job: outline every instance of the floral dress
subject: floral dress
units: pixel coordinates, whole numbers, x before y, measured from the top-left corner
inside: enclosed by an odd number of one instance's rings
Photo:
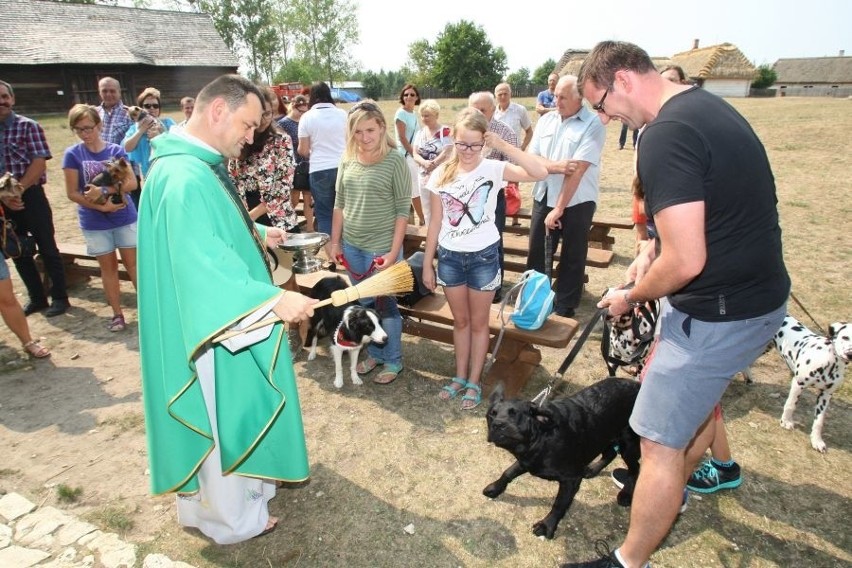
[[[229,160],[229,172],[241,197],[249,210],[259,203],[265,204],[267,209],[268,224],[291,232],[298,224],[296,212],[290,198],[295,167],[292,142],[289,135],[275,128],[270,134],[262,149],[242,160]],[[257,221],[264,224],[267,220],[262,215]]]

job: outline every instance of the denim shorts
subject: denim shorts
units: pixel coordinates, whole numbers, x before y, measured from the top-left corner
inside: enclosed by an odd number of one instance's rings
[[[703,422],[708,418],[721,398],[734,375],[753,363],[763,352],[780,326],[786,314],[786,304],[763,316],[737,321],[709,322],[696,319],[667,304],[661,314],[661,332],[652,357],[647,365],[645,376],[630,419],[630,424],[634,431],[642,437],[674,449],[686,448]]]
[[[137,222],[111,229],[99,230],[82,230],[83,235],[86,242],[87,250],[87,254],[93,256],[99,256],[113,252],[117,249],[122,248],[136,248],[137,244]]]
[[[6,280],[10,278],[10,272],[5,258],[0,255],[0,281]]]
[[[452,251],[439,246],[437,250],[438,261],[437,276],[437,284],[447,287],[454,287],[464,285],[474,290],[481,291],[493,291],[499,289],[502,283],[499,256],[499,241],[479,251],[473,252],[464,252]]]

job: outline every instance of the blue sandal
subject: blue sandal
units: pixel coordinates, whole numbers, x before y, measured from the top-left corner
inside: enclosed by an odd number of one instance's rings
[[[453,377],[449,385],[443,386],[441,390],[449,393],[449,396],[446,398],[441,397],[439,392],[439,398],[442,400],[452,400],[461,393],[465,391],[469,383],[463,378]],[[459,385],[459,388],[454,388],[454,385]]]
[[[468,382],[466,388],[475,390],[476,394],[473,396],[466,394],[462,397],[461,410],[471,410],[477,407],[481,403],[482,397],[482,390],[479,384]],[[474,403],[470,405],[465,405],[467,401],[471,401]]]

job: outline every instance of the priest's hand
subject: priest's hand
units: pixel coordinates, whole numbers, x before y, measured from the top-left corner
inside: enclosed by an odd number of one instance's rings
[[[317,300],[292,291],[286,291],[280,297],[278,301],[273,308],[274,313],[284,322],[293,323],[308,320],[314,313],[313,305],[319,301]]]
[[[276,227],[269,227],[266,232],[266,242],[268,247],[273,249],[286,240],[287,234],[284,230]]]

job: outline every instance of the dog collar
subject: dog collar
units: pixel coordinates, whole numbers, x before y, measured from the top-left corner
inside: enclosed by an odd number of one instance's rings
[[[338,325],[334,335],[334,344],[341,348],[346,349],[352,349],[357,347],[357,343],[353,341],[344,340],[342,327],[344,322],[340,321],[342,322]]]

